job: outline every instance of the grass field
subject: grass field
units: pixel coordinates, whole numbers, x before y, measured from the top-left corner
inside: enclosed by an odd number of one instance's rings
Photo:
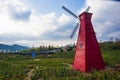
[[[106,68],[105,70],[100,71],[96,71],[94,70],[88,73],[84,73],[76,71],[72,69],[71,64],[73,63],[74,53],[75,52],[70,52],[58,53],[50,55],[44,58],[45,57],[38,56],[34,59],[26,57],[27,56],[18,55],[12,54],[14,55],[6,54],[0,54],[0,80],[30,80],[28,79],[35,80],[120,80],[120,50],[102,50],[102,54]]]

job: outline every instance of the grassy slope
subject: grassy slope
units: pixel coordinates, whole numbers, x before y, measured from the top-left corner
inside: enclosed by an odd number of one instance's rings
[[[115,63],[120,63],[120,50],[101,50],[102,56],[106,66],[111,66],[117,64]],[[52,58],[74,58],[74,53],[76,52],[72,51],[70,52],[57,53],[50,56]]]
[[[36,59],[27,59],[26,61],[25,57],[19,57],[24,59],[19,59],[17,55],[16,61],[15,59],[10,61],[11,58],[12,58],[13,54],[12,56],[8,55],[11,57],[10,59],[5,59],[7,60],[0,61],[0,80],[6,79],[9,78],[13,80],[18,80],[15,78],[25,78],[26,75],[27,77],[27,72],[32,69],[34,69],[33,73],[32,77],[31,75],[32,80],[40,79],[47,80],[119,80],[120,76],[120,72],[118,71],[110,71],[112,70],[103,71],[97,72],[99,71],[94,71],[90,73],[87,74],[78,72],[79,71],[74,71],[68,64],[73,64],[74,52],[66,52],[64,53],[59,53],[53,54],[49,56],[46,58],[42,58],[40,57]],[[120,50],[102,50],[102,55],[106,66],[112,68],[114,68],[116,63],[117,64],[120,63]],[[39,68],[36,68],[37,67]]]
[[[116,64],[120,64],[120,50],[102,50],[102,52],[101,50],[104,61],[107,67],[108,66],[114,66]]]
[[[47,76],[43,75],[42,76],[43,80],[44,79],[52,77],[52,79],[54,79],[58,80],[58,77],[61,80],[61,79],[66,80],[70,80],[68,79],[74,80],[72,79],[77,80],[87,80],[85,79],[90,80],[115,80],[120,79],[120,72],[118,71],[112,70],[110,69],[115,68],[115,65],[120,63],[120,50],[101,50],[104,61],[106,68],[107,70],[109,67],[109,70],[102,71],[98,72],[100,71],[94,71],[91,73],[86,74],[78,72],[68,68],[68,66],[64,67],[63,66],[62,64],[60,66],[59,64],[59,69],[57,65],[56,67],[58,68],[55,68],[52,67],[46,70],[43,71],[47,73],[45,73],[46,75]],[[73,63],[74,56],[74,52],[73,51],[71,52],[57,53],[50,56],[48,58],[55,60],[56,59],[57,61],[56,62],[60,63],[71,63],[69,64]],[[65,75],[62,75],[63,74]]]

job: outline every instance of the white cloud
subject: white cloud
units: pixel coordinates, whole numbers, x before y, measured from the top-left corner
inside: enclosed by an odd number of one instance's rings
[[[58,19],[59,20],[57,20],[59,25],[62,26],[68,24],[70,21],[71,23],[71,21],[70,17],[69,17],[63,13]]]
[[[93,1],[89,0],[86,0],[86,2],[85,6],[89,6],[87,5],[91,6],[91,8],[89,12],[92,12],[93,14],[92,20],[93,26],[98,35],[98,38],[101,39],[108,38],[110,33],[120,31],[120,25],[119,27],[120,23],[120,15],[119,17],[120,9],[120,2],[107,0],[91,0]]]
[[[48,39],[50,38],[50,36],[53,37],[55,36],[62,37],[67,36],[66,32],[69,35],[73,25],[72,24],[70,28],[64,26],[71,24],[72,22],[73,24],[71,17],[68,16],[63,13],[59,16],[57,16],[55,12],[51,12],[43,15],[39,14],[38,13],[35,9],[27,6],[28,5],[23,3],[19,0],[0,0],[0,35],[2,43],[6,43],[11,44],[15,43],[32,46],[33,45],[39,46],[39,44],[52,44],[55,42],[55,44],[60,43],[60,41],[51,41],[47,40]],[[94,13],[93,14],[92,20],[93,24],[93,26],[96,32],[99,39],[102,39],[110,36],[114,34],[115,35],[119,35],[120,27],[120,15],[119,17],[120,9],[120,3],[112,1],[94,0],[86,0],[86,4],[83,8],[83,11],[86,5],[90,5],[91,7],[90,12]],[[27,20],[25,22],[24,18],[21,18],[21,16],[25,16]],[[30,11],[30,14],[26,15],[23,14],[29,13]],[[43,35],[48,32],[50,34]],[[47,37],[46,37],[44,36],[49,36],[47,39]],[[63,29],[67,28],[66,30]],[[62,32],[65,31],[66,33]],[[69,42],[64,41],[67,43]],[[62,31],[57,31],[60,30]],[[46,39],[46,40],[42,40],[45,39]],[[20,15],[20,19],[19,17]],[[52,36],[50,35],[54,35]],[[16,20],[17,19],[19,20]],[[54,32],[56,33],[53,33]]]
[[[118,32],[112,32],[110,35],[109,33],[109,37],[120,38],[120,31],[116,31]]]
[[[77,42],[73,40],[68,39],[70,40],[67,39],[65,40],[28,40],[30,41],[26,40],[23,40],[14,42],[16,45],[16,43],[19,44],[26,46],[26,45],[32,47],[39,47],[40,45],[45,46],[47,46],[52,45],[56,47],[59,46],[60,47],[61,46],[65,46],[72,43],[73,43]],[[11,44],[11,43],[7,43],[10,44]],[[12,44],[13,44],[14,43],[12,43]]]
[[[53,31],[57,30],[59,28],[64,26],[65,25],[70,23],[71,19],[70,17],[64,14],[60,15],[59,17],[53,12],[48,13],[43,15],[36,14],[35,10],[32,8],[26,7],[28,6],[19,1],[21,0],[0,0],[0,7],[3,7],[1,8],[0,9],[0,32],[1,40],[4,44],[4,41],[6,41],[6,43],[21,43],[28,44],[28,45],[33,42],[34,44],[39,45],[40,41],[38,39],[42,40],[41,39],[43,38],[43,34],[50,31],[50,32]],[[21,19],[19,20],[14,19],[13,16],[15,16],[17,14],[26,14],[25,12],[27,11],[31,11],[31,13],[28,17],[29,20],[25,21]],[[30,41],[33,40],[35,41]],[[45,34],[44,36],[46,36]]]

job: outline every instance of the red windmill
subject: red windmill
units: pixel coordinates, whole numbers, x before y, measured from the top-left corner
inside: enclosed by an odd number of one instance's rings
[[[82,13],[78,16],[77,16],[65,7],[63,6],[62,8],[68,12],[74,17],[78,19],[79,19],[80,23],[81,21],[80,26],[78,36],[76,47],[75,57],[74,58],[73,69],[78,70],[82,72],[88,72],[92,70],[99,70],[104,69],[104,64],[101,53],[99,47],[95,34],[91,21],[92,13],[90,13],[88,12],[90,8],[89,6],[83,13]],[[79,24],[78,22],[72,33],[70,37],[71,38],[73,37],[76,31],[79,26]]]

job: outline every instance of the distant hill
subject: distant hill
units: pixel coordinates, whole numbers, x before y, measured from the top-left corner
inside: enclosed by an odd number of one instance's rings
[[[7,50],[14,51],[18,50],[16,51],[23,50],[29,49],[29,47],[18,45],[17,44],[11,45],[0,44],[0,50]]]

